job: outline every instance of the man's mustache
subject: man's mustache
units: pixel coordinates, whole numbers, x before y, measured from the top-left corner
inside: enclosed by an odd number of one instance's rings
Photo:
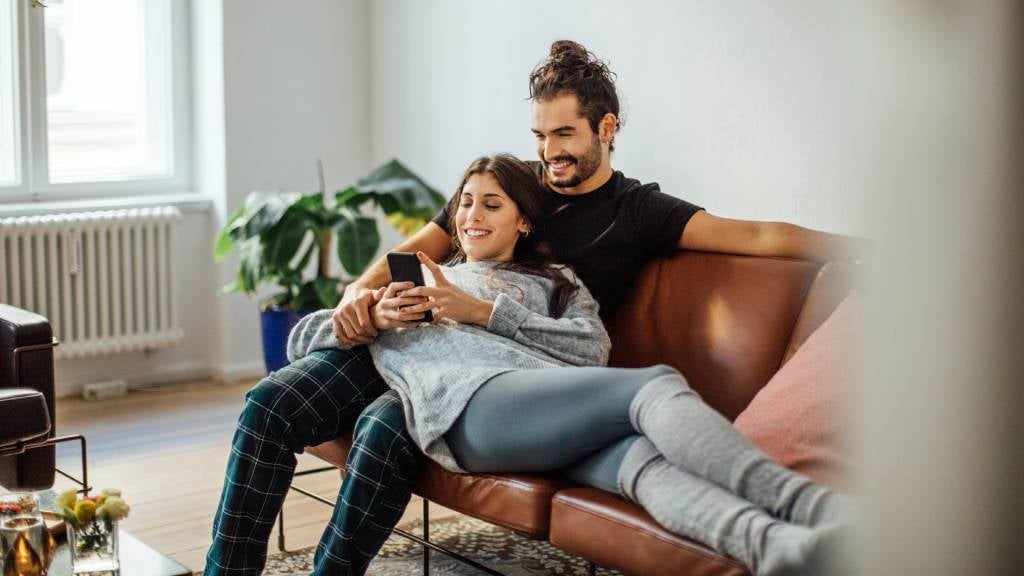
[[[568,161],[573,163],[577,163],[577,159],[574,157],[566,155],[563,155],[550,160],[544,160],[545,165],[549,164],[564,161]]]

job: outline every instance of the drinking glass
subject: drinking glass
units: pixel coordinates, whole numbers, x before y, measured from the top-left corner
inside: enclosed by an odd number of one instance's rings
[[[55,553],[56,544],[47,528],[39,508],[39,501],[34,495],[26,493],[15,493],[0,496],[0,557],[3,568],[3,576],[45,576]]]

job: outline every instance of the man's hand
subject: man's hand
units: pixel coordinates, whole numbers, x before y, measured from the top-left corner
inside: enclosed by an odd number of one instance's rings
[[[378,301],[377,305],[373,307],[371,315],[376,327],[381,330],[399,328],[413,328],[418,326],[423,317],[423,310],[415,311],[414,306],[425,302],[427,298],[419,297],[409,297],[406,292],[414,286],[413,282],[398,282],[389,284],[386,288],[381,288],[374,294]]]
[[[466,324],[475,324],[487,327],[493,308],[494,303],[474,297],[448,281],[443,274],[439,266],[422,252],[417,252],[419,259],[430,271],[435,281],[435,287],[416,287],[403,292],[406,297],[418,296],[429,297],[430,301],[405,308],[408,313],[420,313],[431,309],[435,323],[444,318],[449,318],[455,321]]]
[[[377,335],[377,330],[372,320],[370,310],[375,304],[375,291],[370,289],[350,286],[351,289],[346,289],[342,299],[332,314],[334,336],[341,342],[348,345],[365,344],[372,342]]]

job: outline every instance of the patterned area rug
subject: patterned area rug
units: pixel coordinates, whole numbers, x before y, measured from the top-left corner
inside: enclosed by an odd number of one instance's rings
[[[508,576],[588,575],[588,566],[585,561],[564,552],[546,542],[531,540],[506,529],[470,517],[454,517],[431,521],[431,540],[484,564]],[[371,564],[367,573],[373,576],[422,576],[422,549],[419,545],[398,536],[392,536],[385,544],[377,558]],[[269,559],[263,576],[289,576],[309,574],[312,570],[313,548],[304,550],[272,554]],[[475,576],[482,572],[437,552],[431,552],[431,576]],[[422,523],[418,519],[401,527],[417,535],[422,535]],[[612,575],[620,573],[598,568],[598,575]]]

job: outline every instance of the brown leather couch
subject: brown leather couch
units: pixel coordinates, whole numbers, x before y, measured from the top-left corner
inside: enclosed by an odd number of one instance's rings
[[[664,363],[676,367],[708,403],[733,420],[759,390],[839,304],[852,286],[856,265],[832,263],[823,266],[807,261],[688,252],[681,252],[647,265],[612,325],[611,366],[636,367]],[[743,565],[660,527],[643,509],[617,496],[592,488],[579,486],[554,475],[496,474],[453,475],[432,462],[426,465],[415,491],[432,502],[539,539],[547,539],[556,546],[605,567],[636,575],[747,575]],[[311,448],[309,452],[343,469],[351,438],[346,437]]]

